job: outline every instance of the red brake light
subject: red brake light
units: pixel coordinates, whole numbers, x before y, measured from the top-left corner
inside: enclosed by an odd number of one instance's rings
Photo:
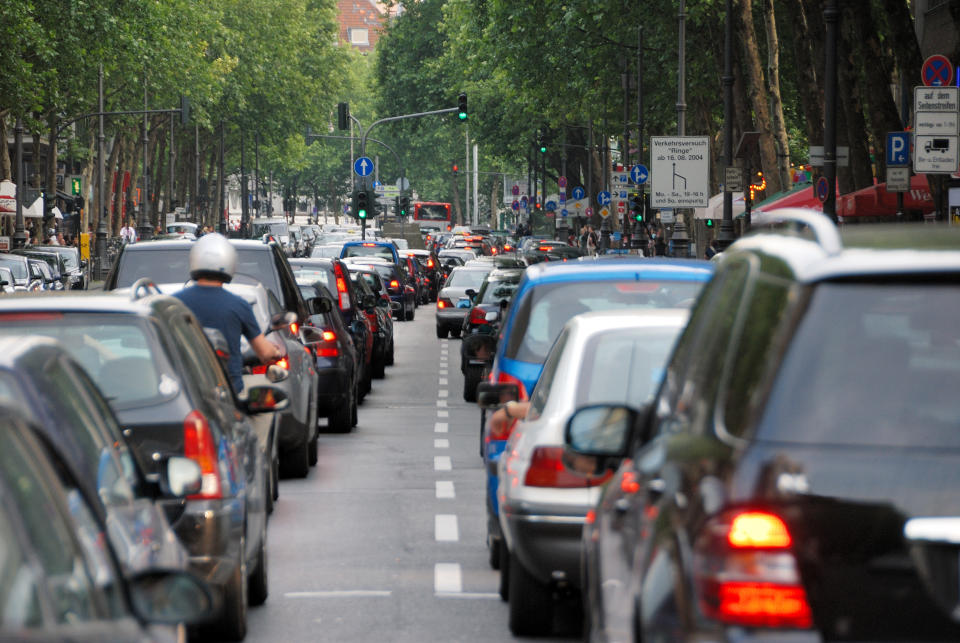
[[[640,485],[637,479],[636,473],[628,470],[623,473],[620,486],[623,493],[630,494],[637,493],[640,489]]]
[[[336,334],[332,331],[323,331],[322,336],[323,341],[331,342],[336,340]]]
[[[486,311],[478,307],[474,307],[470,312],[469,323],[476,324],[487,324],[486,315]]]
[[[538,251],[547,252],[552,248],[549,246],[539,246],[538,249]]]
[[[447,305],[446,301],[442,299],[438,299],[437,303],[437,307],[438,309],[442,309],[446,307]]]
[[[504,248],[503,246],[504,251],[509,251],[513,249],[513,247],[509,244],[504,244]]]
[[[372,243],[363,243],[362,246],[365,247],[376,247],[376,244]]]
[[[434,268],[435,266],[435,264],[432,258],[429,258],[427,262],[427,267],[430,268]]]
[[[764,512],[747,512],[736,515],[731,524],[727,536],[728,543],[734,548],[787,548],[791,546],[792,542],[790,534],[783,520],[778,516]]]
[[[7,321],[39,321],[61,319],[64,317],[63,313],[57,312],[20,312],[16,313],[8,313],[0,314],[0,320]]]
[[[210,427],[206,418],[200,411],[194,410],[184,419],[184,456],[197,462],[201,470],[201,489],[199,493],[189,497],[195,499],[218,499],[222,497],[218,455],[217,450]]]
[[[289,368],[289,361],[287,357],[282,357],[275,362],[276,365],[288,370]]]
[[[296,336],[299,330],[299,324],[295,322],[289,325],[289,329],[290,333],[292,336]]]
[[[793,540],[789,530],[782,518],[770,512],[739,510],[722,514],[709,522],[697,540],[694,564],[700,605],[706,615],[724,623],[750,627],[793,628],[809,628],[813,625],[812,613],[791,547]]]
[[[389,287],[392,288],[399,288],[399,284],[398,280],[394,280],[396,279],[390,281]]]
[[[578,488],[595,486],[604,482],[611,476],[610,471],[601,477],[584,477],[575,473],[568,471],[562,460],[563,448],[559,446],[546,447],[542,446],[534,449],[529,467],[526,473],[524,484],[528,486],[541,487],[568,488]]]

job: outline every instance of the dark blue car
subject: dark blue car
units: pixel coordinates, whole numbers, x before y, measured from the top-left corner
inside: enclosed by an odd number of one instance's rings
[[[692,305],[701,288],[712,277],[713,265],[705,261],[643,258],[637,256],[586,257],[575,261],[541,263],[528,267],[516,291],[504,322],[490,378],[492,382],[517,384],[521,401],[527,399],[539,379],[544,360],[567,320],[580,313],[621,308],[674,308]],[[497,464],[510,432],[492,436],[484,426],[484,459],[487,475],[488,544],[491,564],[499,568],[502,551],[497,499]]]

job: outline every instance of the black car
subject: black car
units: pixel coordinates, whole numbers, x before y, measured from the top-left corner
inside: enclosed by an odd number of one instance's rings
[[[426,278],[427,290],[429,294],[427,300],[421,303],[427,303],[436,301],[439,288],[441,271],[440,272],[439,257],[431,250],[410,249],[404,252],[416,259],[422,268]]]
[[[754,224],[786,222],[790,227],[743,238],[725,251],[713,279],[704,289],[668,363],[657,397],[639,410],[607,405],[580,409],[568,423],[566,441],[587,473],[624,459],[583,532],[587,607],[593,640],[811,640],[960,640],[957,582],[960,448],[960,398],[950,390],[960,374],[960,337],[956,329],[960,275],[960,231],[951,228],[866,226],[841,233],[825,216],[802,211],[774,211]]]
[[[313,283],[319,281],[332,293],[336,293],[335,302],[343,320],[345,326],[350,333],[359,356],[361,368],[358,403],[362,403],[365,397],[371,391],[373,372],[373,337],[374,331],[362,308],[357,290],[349,275],[347,264],[339,258],[321,259],[291,259],[291,265],[300,283]]]
[[[307,325],[318,330],[320,334],[313,347],[318,377],[317,414],[328,418],[328,427],[331,431],[345,433],[357,425],[358,415],[357,411],[362,365],[350,333],[337,309],[334,297],[323,283],[302,281],[299,286],[311,312]]]
[[[416,286],[412,284],[407,272],[398,268],[396,264],[390,261],[367,257],[352,257],[345,260],[348,264],[369,266],[375,269],[386,286],[391,300],[399,305],[399,309],[392,306],[395,320],[409,321],[414,319],[416,305]]]
[[[246,413],[282,410],[286,403],[282,390],[268,386],[253,388],[237,399],[225,370],[200,325],[181,301],[138,285],[128,294],[51,294],[44,296],[17,295],[0,298],[0,333],[7,335],[40,334],[57,339],[82,364],[112,406],[141,468],[148,475],[156,474],[163,461],[153,454],[183,456],[196,460],[201,469],[202,489],[186,500],[162,501],[175,531],[190,555],[190,569],[206,579],[224,597],[216,629],[227,638],[242,639],[246,632],[246,604],[261,604],[267,597],[266,543],[266,497],[269,492],[268,468]],[[270,398],[278,404],[265,406]]]
[[[69,289],[77,289],[82,290],[88,288],[87,260],[81,259],[79,249],[73,246],[51,245],[36,245],[31,247],[31,251],[39,253],[57,253],[63,260]]]
[[[3,544],[3,570],[6,580],[0,598],[0,639],[9,640],[139,643],[145,641],[168,640],[167,633],[154,631],[153,626],[175,627],[180,623],[199,623],[212,614],[214,599],[206,585],[187,571],[151,569],[125,573],[108,536],[107,518],[95,494],[73,471],[56,446],[45,440],[30,422],[10,406],[0,405],[0,540]]]
[[[11,251],[12,254],[20,254],[34,260],[42,260],[47,266],[43,279],[46,285],[44,289],[51,290],[61,290],[70,288],[71,282],[63,259],[58,253],[40,252],[31,249],[19,249]]]
[[[378,274],[374,269],[356,265],[350,265],[349,272],[359,296],[361,305],[374,331],[374,343],[372,361],[372,373],[374,377],[382,379],[385,375],[385,366],[393,363],[394,345],[393,330],[394,326],[391,311],[392,303]]]

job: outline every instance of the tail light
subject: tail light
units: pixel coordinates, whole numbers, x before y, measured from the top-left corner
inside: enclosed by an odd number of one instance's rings
[[[323,344],[319,345],[316,350],[317,357],[336,357],[339,355],[339,351],[337,343],[337,337],[335,332],[330,330],[326,330],[322,332],[322,338]]]
[[[479,325],[488,323],[486,319],[486,311],[478,306],[474,306],[471,310],[469,317],[469,323]]]
[[[251,370],[253,374],[261,375],[266,374],[267,369],[269,365],[261,364],[257,364],[259,365],[252,366]],[[289,359],[286,357],[282,357],[277,360],[271,363],[281,367],[289,371]]]
[[[491,255],[496,255],[497,253],[497,248],[495,247],[491,247]]]
[[[585,477],[569,471],[562,461],[563,447],[559,446],[542,446],[534,449],[524,480],[525,486],[563,488],[579,488],[596,486],[603,483],[613,474],[609,472],[600,477],[595,476]]]
[[[334,268],[336,280],[336,287],[338,295],[338,305],[341,310],[348,310],[351,308],[348,289],[346,283],[346,277],[344,274],[340,264],[335,263]]]
[[[503,249],[506,252],[508,252],[512,250],[513,248],[514,247],[509,244],[504,244]]]
[[[427,262],[427,267],[431,269],[435,268],[435,264],[432,258],[429,258]]]
[[[205,416],[199,410],[194,410],[184,419],[184,456],[197,462],[201,470],[201,489],[199,493],[188,497],[192,499],[222,499],[221,480],[218,453],[211,429]]]
[[[522,382],[518,379],[504,372],[498,372],[495,382],[504,383],[512,383],[517,385],[518,389],[518,399],[522,401],[528,399],[528,395]],[[492,430],[486,433],[485,441],[498,440],[504,440],[508,439],[513,429],[516,425],[516,419],[507,425],[505,429],[495,432]],[[494,381],[492,375],[491,373],[491,381]]]
[[[292,337],[296,337],[299,331],[299,324],[295,322],[290,324],[289,325],[289,330],[290,334]]]
[[[694,569],[701,608],[708,617],[729,624],[748,627],[809,628],[813,625],[812,614],[791,547],[794,540],[785,522],[776,513],[738,510],[722,514],[708,522],[697,542]]]
[[[389,284],[389,288],[396,289],[400,288],[399,281],[395,279],[391,280]]]
[[[445,298],[440,298],[437,302],[437,309],[449,308],[453,307],[453,303],[449,299]]]

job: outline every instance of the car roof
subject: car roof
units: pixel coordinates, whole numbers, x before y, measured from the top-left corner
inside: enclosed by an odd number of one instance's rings
[[[0,298],[0,313],[25,310],[51,312],[97,312],[145,315],[152,314],[160,301],[179,301],[172,297],[160,294],[148,294],[135,298],[128,288],[108,292],[94,291],[81,292],[71,291],[45,291],[41,293],[11,293]]]
[[[583,257],[575,261],[538,263],[528,267],[525,274],[526,281],[530,284],[612,278],[622,278],[624,274],[633,271],[638,279],[674,279],[702,281],[713,272],[713,267],[709,262],[691,259],[648,258],[631,255],[621,256]]]
[[[618,329],[644,327],[675,327],[684,325],[689,318],[690,310],[685,308],[646,308],[633,307],[629,308],[582,313],[571,318],[567,323],[572,332],[590,334]]]
[[[840,231],[836,239],[818,240],[802,234],[764,230],[742,238],[729,247],[723,254],[720,265],[747,253],[761,257],[761,267],[776,271],[782,276],[786,268],[792,278],[804,283],[876,276],[960,273],[960,228],[926,224],[902,224],[891,226],[872,224],[866,229]],[[840,246],[833,246],[835,240]]]

